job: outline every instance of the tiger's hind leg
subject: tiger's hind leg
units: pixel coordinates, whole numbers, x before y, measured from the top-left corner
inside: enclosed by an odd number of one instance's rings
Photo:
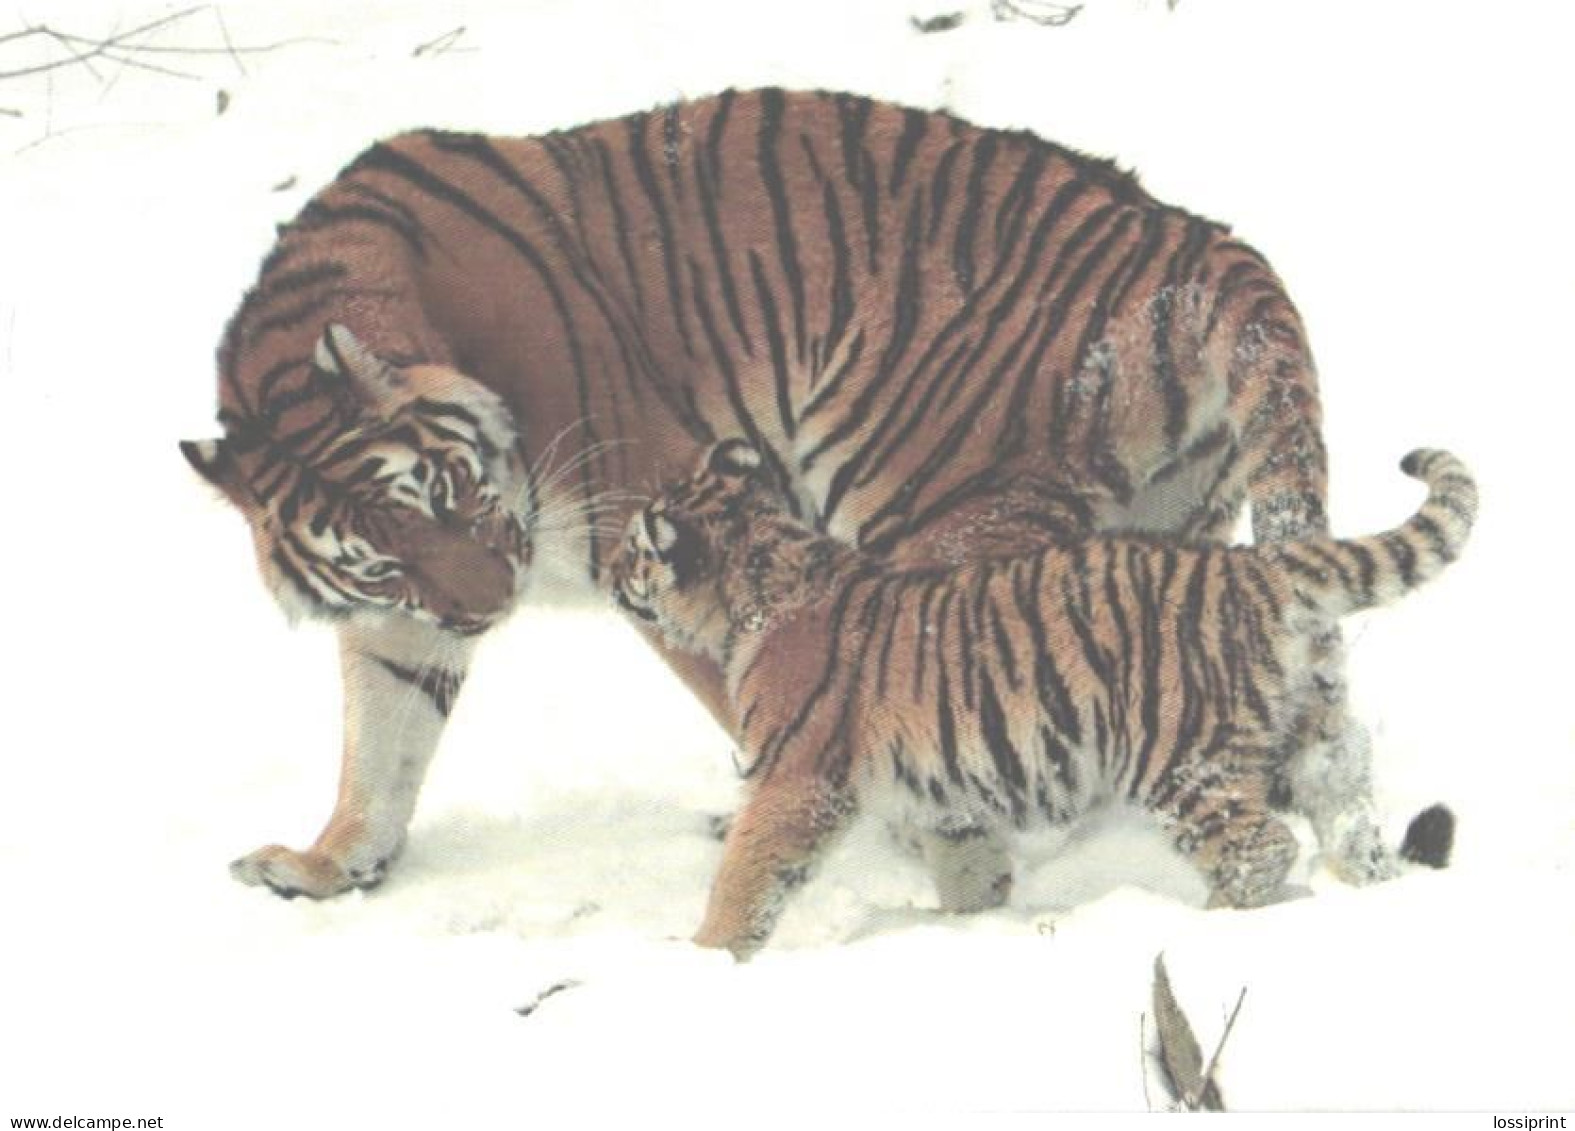
[[[1209,368],[1229,376],[1230,409],[1240,453],[1236,484],[1245,487],[1256,545],[1327,534],[1328,462],[1321,431],[1321,409],[1316,375],[1299,318],[1272,275],[1265,273],[1257,286],[1238,289],[1211,318],[1204,350]],[[1399,856],[1383,842],[1372,798],[1370,744],[1364,728],[1349,716],[1343,642],[1338,625],[1330,622],[1309,636],[1307,693],[1296,696],[1291,743],[1284,748],[1278,775],[1290,807],[1312,822],[1324,859],[1333,872],[1349,883],[1366,884],[1398,875]]]
[[[1234,751],[1225,759],[1182,766],[1152,809],[1173,836],[1175,847],[1194,862],[1211,887],[1210,907],[1256,907],[1277,901],[1283,894],[1285,880],[1299,853],[1299,844],[1288,826],[1270,811],[1268,801],[1271,761],[1262,751]]]
[[[1010,897],[1013,881],[1013,865],[1004,839],[992,829],[970,825],[958,828],[949,827],[922,831],[919,835],[920,851],[934,882],[942,912],[959,914],[979,912],[1003,906]]]
[[[345,718],[344,747],[338,798],[328,822],[311,847],[301,850],[271,844],[231,863],[231,874],[242,883],[263,886],[284,897],[326,898],[349,890],[376,887],[402,848],[425,774],[465,674],[473,646],[470,641],[402,617],[374,627],[351,624],[339,630]]]
[[[782,773],[763,781],[732,823],[725,843],[722,863],[712,887],[704,920],[693,939],[697,945],[729,950],[742,961],[761,949],[771,934],[791,892],[808,880],[825,849],[850,823],[858,808],[851,791],[807,775]]]
[[[1350,716],[1346,699],[1343,644],[1339,627],[1330,625],[1311,640],[1310,688],[1297,706],[1299,717],[1292,729],[1297,741],[1284,766],[1284,782],[1289,787],[1291,806],[1310,820],[1327,866],[1345,882],[1360,885],[1391,879],[1403,870],[1397,852],[1383,840],[1372,796],[1371,746],[1366,728]]]
[[[1372,795],[1371,743],[1365,728],[1349,714],[1344,643],[1339,625],[1332,622],[1313,631],[1308,641],[1305,685],[1292,704],[1291,741],[1279,767],[1279,783],[1288,789],[1288,806],[1310,820],[1327,866],[1345,882],[1360,885],[1391,879],[1401,871],[1398,854],[1383,841]],[[1265,428],[1249,436],[1249,457],[1257,464],[1249,482],[1254,543],[1299,539],[1328,533],[1324,503],[1327,475],[1326,455],[1313,421],[1303,418],[1278,430]]]

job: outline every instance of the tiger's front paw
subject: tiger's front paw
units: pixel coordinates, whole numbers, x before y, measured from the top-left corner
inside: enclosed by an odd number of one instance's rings
[[[279,896],[290,899],[303,895],[316,899],[325,899],[352,889],[371,889],[385,877],[391,857],[386,857],[365,868],[347,867],[326,853],[316,850],[297,851],[280,845],[269,845],[232,862],[229,870],[233,878],[246,885],[266,887]]]
[[[1324,863],[1339,879],[1353,886],[1362,886],[1389,881],[1402,873],[1400,856],[1383,842],[1381,832],[1370,822],[1355,823],[1340,837],[1333,850],[1325,854]]]

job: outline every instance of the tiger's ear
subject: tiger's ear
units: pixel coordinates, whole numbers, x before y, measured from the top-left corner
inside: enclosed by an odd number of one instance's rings
[[[408,397],[407,380],[400,370],[386,362],[361,342],[349,328],[338,322],[327,326],[314,351],[313,364],[319,371],[344,378],[364,406],[381,416],[391,416]]]
[[[222,438],[191,441],[181,441],[179,446],[182,454],[195,471],[211,484],[223,492],[230,501],[243,510],[250,510],[255,504],[255,497],[241,475],[239,466],[234,459],[227,440]]]
[[[742,478],[752,477],[763,467],[763,460],[758,450],[742,439],[733,438],[718,442],[706,453],[704,465],[707,470],[719,475]]]

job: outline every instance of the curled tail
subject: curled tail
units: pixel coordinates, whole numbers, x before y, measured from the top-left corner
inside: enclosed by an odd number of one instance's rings
[[[1390,603],[1437,576],[1463,549],[1475,520],[1478,501],[1477,484],[1464,463],[1448,452],[1424,449],[1411,452],[1400,462],[1403,472],[1428,484],[1429,496],[1414,516],[1398,527],[1385,533],[1349,540],[1314,538],[1266,547],[1266,556],[1283,569],[1299,605],[1316,618],[1333,618]]]

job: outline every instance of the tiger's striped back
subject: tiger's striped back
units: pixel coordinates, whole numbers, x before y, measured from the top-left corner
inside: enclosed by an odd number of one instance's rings
[[[220,347],[221,417],[229,428],[267,439],[272,455],[313,463],[319,439],[355,432],[359,409],[310,363],[324,325],[341,321],[389,364],[449,366],[498,395],[512,412],[526,466],[568,429],[588,458],[558,488],[572,506],[681,475],[702,445],[737,434],[761,451],[778,487],[816,527],[879,552],[933,559],[962,511],[992,515],[1000,542],[1081,534],[1043,521],[1212,528],[1248,489],[1243,447],[1270,442],[1305,466],[1305,482],[1288,486],[1302,527],[1321,522],[1322,456],[1311,365],[1296,313],[1265,261],[1222,226],[1157,202],[1114,166],[1025,134],[981,129],[954,118],[843,94],[740,91],[532,139],[426,131],[399,136],[367,150],[289,224]],[[1160,515],[1144,488],[1195,464],[1202,470],[1178,513]],[[576,550],[592,579],[610,545],[592,528]],[[1042,507],[1033,490],[1048,481],[1081,507]],[[1272,369],[1274,395],[1296,413],[1264,415]],[[247,465],[246,476],[267,490],[267,471]],[[1004,524],[1002,496],[1023,502]],[[1225,408],[1230,386],[1244,390],[1241,405]]]

